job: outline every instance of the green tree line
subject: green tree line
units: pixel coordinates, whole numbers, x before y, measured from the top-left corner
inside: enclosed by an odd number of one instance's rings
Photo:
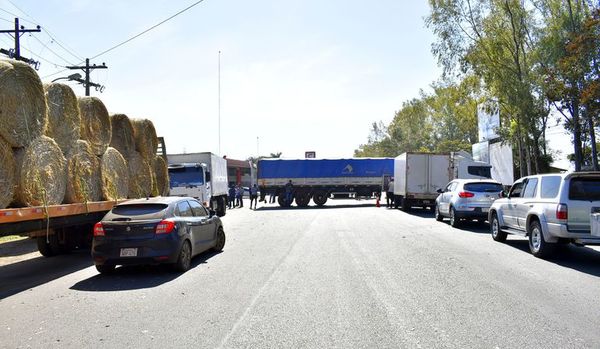
[[[372,124],[368,141],[355,150],[355,156],[395,156],[406,151],[444,151],[471,150],[471,144],[477,143],[477,107],[490,100],[499,110],[501,125],[498,133],[515,148],[515,165],[522,176],[546,171],[551,158],[547,148],[546,126],[556,114],[572,136],[573,144],[572,157],[577,171],[588,167],[598,170],[598,153],[596,147],[596,135],[600,113],[600,6],[597,1],[575,0],[429,0],[431,12],[425,21],[437,38],[431,48],[444,72],[437,83],[432,84],[432,92],[421,92],[419,97],[403,103],[388,126],[381,122]]]

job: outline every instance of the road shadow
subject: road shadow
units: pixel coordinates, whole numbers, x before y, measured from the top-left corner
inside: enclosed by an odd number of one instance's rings
[[[559,245],[554,255],[546,260],[546,261],[593,276],[600,277],[600,251],[584,246],[578,246],[571,244],[566,245]],[[520,250],[526,253],[530,254],[529,246],[527,239],[512,240],[510,236],[509,237],[505,244]]]
[[[486,222],[481,223],[474,221],[468,220],[470,221],[461,221],[460,225],[454,229],[461,231],[472,233],[481,234],[490,234],[489,224]],[[446,224],[450,227],[450,223],[448,219],[445,219],[442,223]]]
[[[330,210],[352,208],[358,208],[375,207],[375,203],[365,203],[361,204],[352,204],[330,205],[325,205],[321,207],[317,206],[298,207],[298,206],[283,207],[277,206],[268,206],[257,208],[256,211],[269,211],[292,210],[321,210],[325,209]]]
[[[125,266],[117,267],[113,274],[98,274],[84,280],[78,282],[69,288],[73,290],[92,292],[104,292],[133,290],[151,288],[156,287],[176,279],[183,274],[172,270],[170,265],[151,265],[147,266]],[[191,266],[188,272],[202,264],[206,264],[209,259],[222,252],[215,252],[209,251],[196,256],[192,261]]]
[[[72,273],[86,268],[93,265],[89,250],[77,250],[70,254],[47,258],[42,256],[1,266],[0,267],[0,300],[26,290],[46,283]]]
[[[400,212],[419,217],[424,218],[434,218],[434,214],[433,210],[416,208],[412,208],[405,211],[398,209],[388,209],[391,211],[395,211]]]
[[[20,239],[18,240],[8,241],[0,244],[0,257],[10,257],[19,256],[31,253],[37,251],[37,246],[35,240],[29,239]]]

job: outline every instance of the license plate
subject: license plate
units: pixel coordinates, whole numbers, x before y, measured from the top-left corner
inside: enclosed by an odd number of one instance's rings
[[[600,213],[593,213],[590,215],[591,235],[596,237],[600,237]]]
[[[482,212],[486,213],[489,212],[489,208],[482,208]]]
[[[423,200],[423,203],[428,204],[430,203],[430,200]]]
[[[120,251],[120,257],[133,257],[137,256],[137,253],[138,249],[136,248],[122,248]]]

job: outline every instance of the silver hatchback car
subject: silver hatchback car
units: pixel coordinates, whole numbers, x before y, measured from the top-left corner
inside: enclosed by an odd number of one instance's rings
[[[445,217],[449,217],[451,226],[456,227],[460,224],[461,220],[470,219],[476,219],[482,223],[486,220],[490,207],[496,199],[501,198],[503,194],[503,187],[501,183],[490,179],[457,179],[449,182],[445,189],[438,189],[439,195],[436,200],[435,209],[435,217],[437,221],[442,221]]]

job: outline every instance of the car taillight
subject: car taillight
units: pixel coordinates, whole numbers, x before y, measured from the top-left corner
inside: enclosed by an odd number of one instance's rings
[[[174,221],[166,220],[161,220],[156,227],[155,234],[168,234],[172,232],[175,228],[175,223]]]
[[[566,220],[568,219],[568,208],[566,204],[558,204],[556,211],[556,217],[557,219]]]
[[[99,222],[95,224],[93,230],[93,235],[94,237],[99,236],[105,236],[105,232],[103,226],[101,222]]]
[[[470,192],[464,191],[463,192],[459,192],[458,195],[459,197],[463,198],[467,198],[474,197],[474,194]]]

